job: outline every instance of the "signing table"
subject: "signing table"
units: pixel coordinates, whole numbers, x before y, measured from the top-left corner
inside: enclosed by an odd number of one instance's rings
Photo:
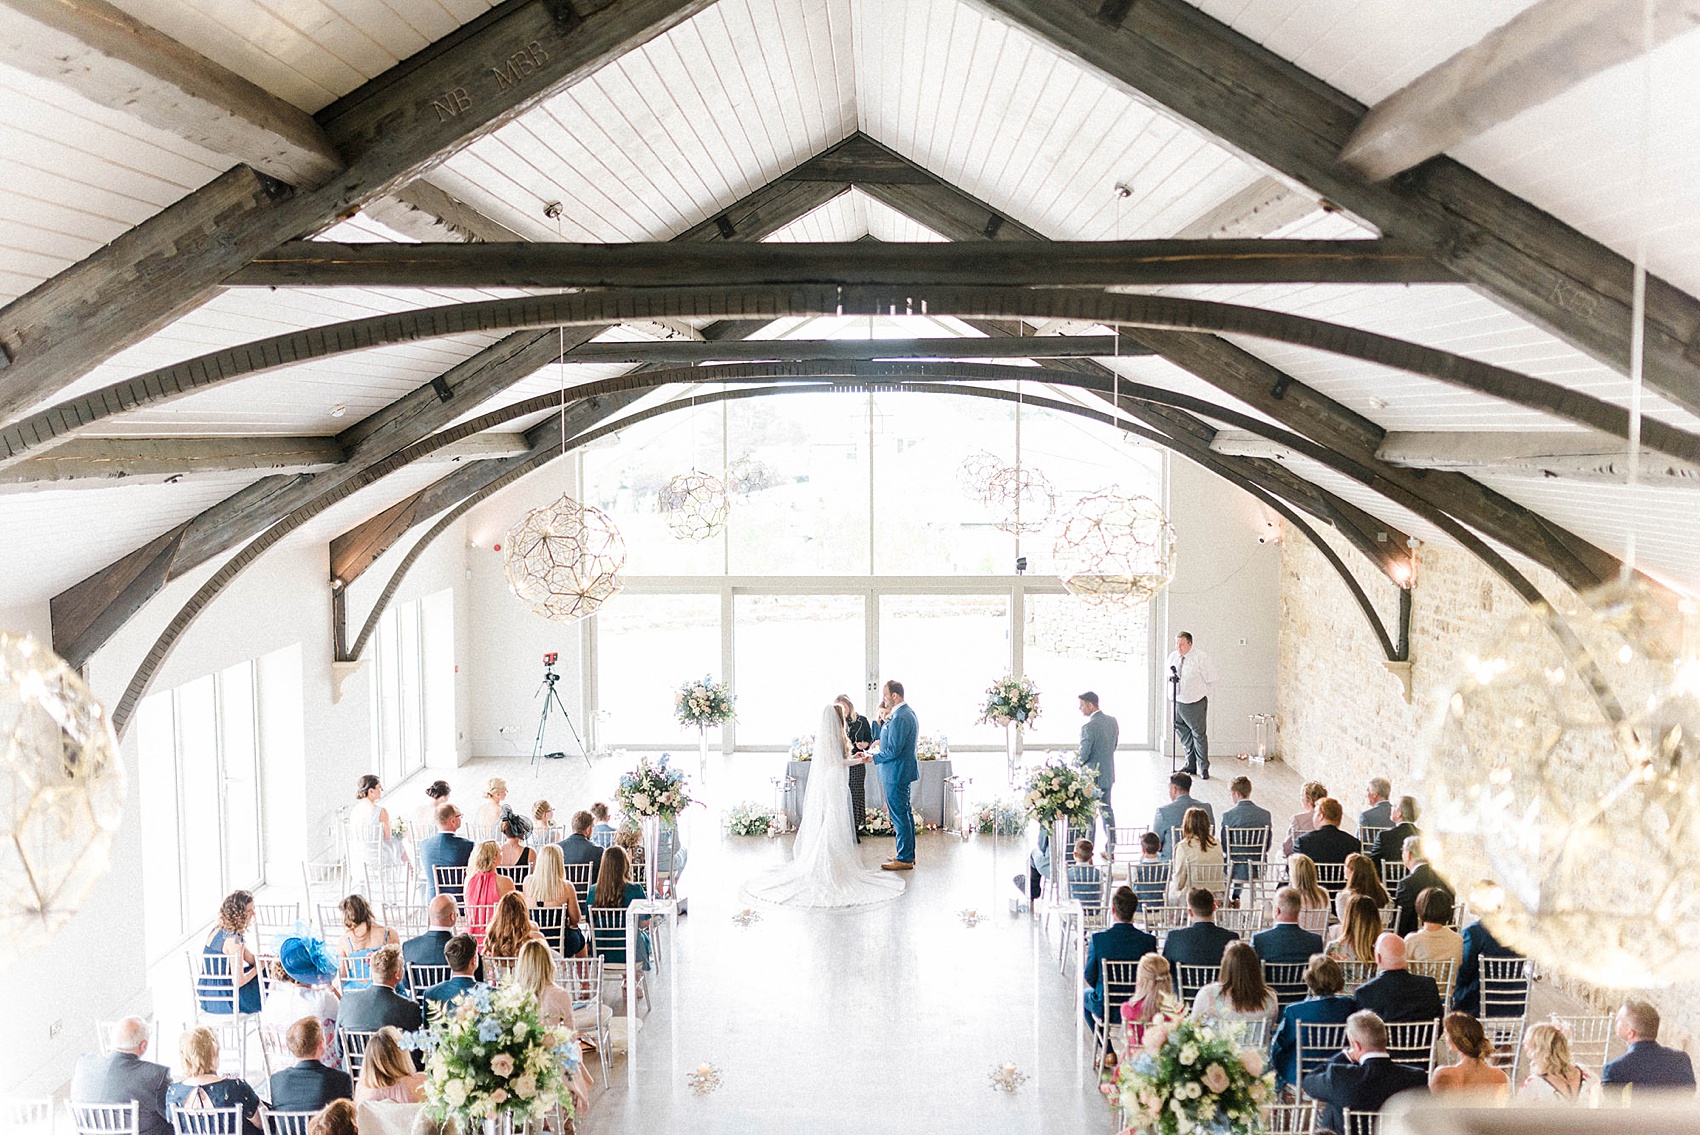
[[[946,758],[918,762],[920,778],[912,789],[911,803],[926,825],[944,827],[959,822],[945,781],[953,775],[952,761]],[[791,760],[787,767],[787,775],[796,781],[795,790],[787,794],[785,808],[788,825],[794,829],[800,821],[802,804],[812,762]],[[865,781],[865,801],[868,811],[884,810],[886,805],[877,766],[869,765]]]

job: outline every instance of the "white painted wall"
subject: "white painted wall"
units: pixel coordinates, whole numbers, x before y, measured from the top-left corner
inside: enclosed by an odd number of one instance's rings
[[[50,606],[45,602],[9,607],[0,607],[0,632],[29,635],[44,643],[51,643]]]
[[[1177,575],[1167,592],[1167,630],[1162,637],[1162,657],[1166,657],[1179,630],[1191,631],[1198,648],[1209,652],[1219,677],[1209,699],[1209,737],[1212,757],[1251,751],[1253,741],[1250,714],[1275,712],[1279,622],[1280,546],[1256,542],[1267,521],[1279,518],[1251,496],[1185,458],[1175,457],[1170,462],[1169,513],[1177,538]],[[1158,735],[1166,753],[1169,745],[1167,669],[1157,660],[1160,706]]]

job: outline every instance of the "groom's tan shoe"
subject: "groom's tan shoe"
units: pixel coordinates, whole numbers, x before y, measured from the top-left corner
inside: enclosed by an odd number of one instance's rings
[[[905,871],[914,869],[914,861],[902,861],[894,859],[881,865],[883,870],[896,871]]]

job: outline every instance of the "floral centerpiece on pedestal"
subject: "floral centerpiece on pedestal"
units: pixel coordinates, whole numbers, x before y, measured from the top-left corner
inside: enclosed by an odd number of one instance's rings
[[[1012,836],[1021,834],[1025,829],[1028,818],[1022,806],[1006,799],[979,803],[972,817],[975,831],[982,835],[993,835]]]
[[[765,808],[754,802],[746,801],[737,805],[726,814],[725,821],[726,832],[733,836],[752,836],[772,834],[781,821],[772,810]]]
[[[696,727],[703,730],[735,720],[735,697],[726,684],[713,682],[707,675],[703,679],[686,682],[677,691],[675,697],[675,714],[680,723],[688,727]]]
[[[1027,814],[1046,825],[1061,815],[1075,825],[1086,827],[1094,821],[1100,796],[1096,774],[1082,767],[1072,755],[1052,753],[1042,763],[1029,771],[1024,787],[1023,804]]]
[[[943,737],[924,736],[918,739],[916,747],[917,761],[934,761],[948,758],[949,754],[948,744]]]
[[[695,803],[686,784],[686,774],[669,766],[669,756],[665,754],[653,764],[647,756],[640,757],[637,767],[621,776],[615,793],[621,809],[628,817],[657,817],[664,823],[672,824],[683,809]]]
[[[1203,1026],[1182,1016],[1184,1009],[1178,1001],[1168,1000],[1144,1031],[1144,1047],[1121,1064],[1113,1088],[1132,1131],[1157,1135],[1187,1135],[1192,1132],[1220,1132],[1224,1135],[1246,1135],[1263,1130],[1261,1109],[1274,1093],[1274,1073],[1266,1072],[1260,1051],[1239,1049],[1235,1029]]]
[[[987,688],[978,721],[1004,727],[1030,728],[1040,715],[1040,695],[1032,678],[1006,675]]]
[[[791,761],[806,762],[811,761],[815,740],[814,735],[804,735],[794,739],[791,745],[789,757]]]
[[[568,1077],[581,1060],[570,1026],[545,1027],[540,1020],[536,996],[510,983],[495,987],[476,985],[424,1029],[404,1036],[406,1046],[429,1051],[423,1094],[424,1111],[440,1122],[456,1117],[463,1131],[477,1130],[482,1120],[503,1120],[508,1125],[541,1121],[557,1108],[569,1119],[574,1110]]]

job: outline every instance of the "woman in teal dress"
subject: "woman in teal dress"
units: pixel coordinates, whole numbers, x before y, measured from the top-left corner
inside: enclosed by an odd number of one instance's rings
[[[344,920],[345,932],[341,938],[342,974],[340,985],[343,992],[370,986],[370,956],[378,949],[387,944],[400,945],[400,940],[395,931],[378,923],[366,899],[357,893],[346,897],[339,905]]]
[[[215,929],[203,947],[204,957],[222,957],[226,959],[223,977],[205,975],[216,972],[203,963],[203,975],[197,990],[203,1012],[228,1015],[232,1010],[230,992],[233,980],[237,990],[236,1009],[241,1014],[258,1013],[262,1007],[259,973],[254,956],[245,944],[244,934],[254,917],[254,901],[251,892],[239,889],[227,896],[221,904]]]
[[[598,926],[595,910],[600,909],[625,909],[632,901],[648,897],[642,884],[630,881],[630,860],[623,848],[616,845],[606,849],[598,866],[596,883],[591,897],[592,927]],[[595,952],[609,964],[622,964],[626,961],[625,938],[623,934],[616,934],[607,929],[594,930]],[[650,919],[646,916],[637,919],[639,964],[646,970],[650,968],[651,945],[647,927]]]

